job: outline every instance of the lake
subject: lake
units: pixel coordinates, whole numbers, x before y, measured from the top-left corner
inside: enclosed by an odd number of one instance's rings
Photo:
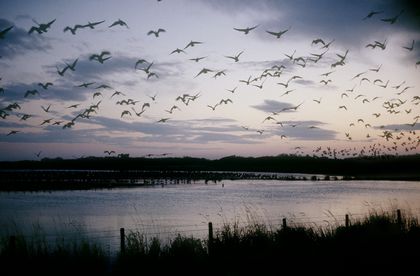
[[[51,237],[55,237],[67,233],[92,237],[107,241],[113,248],[118,242],[119,229],[123,227],[129,230],[138,230],[151,236],[170,237],[177,233],[205,237],[209,220],[213,223],[216,229],[226,222],[237,221],[241,226],[251,222],[260,222],[277,227],[283,218],[287,218],[288,223],[298,223],[322,225],[343,223],[345,214],[350,214],[352,219],[360,218],[371,210],[389,210],[396,207],[410,211],[419,218],[420,214],[420,182],[394,181],[294,181],[269,180],[226,180],[215,183],[200,181],[189,184],[156,185],[144,187],[74,191],[30,192],[0,192],[0,220],[2,235],[17,232],[29,235],[35,230]]]

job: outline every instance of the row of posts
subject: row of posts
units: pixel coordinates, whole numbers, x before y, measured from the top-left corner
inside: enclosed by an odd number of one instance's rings
[[[213,230],[213,226],[212,222],[208,222],[208,249],[210,253],[213,243],[214,239]],[[126,249],[125,236],[125,230],[124,228],[120,228],[120,249],[121,253],[124,253]],[[15,252],[16,246],[16,236],[10,236],[9,243],[11,253]],[[397,211],[397,223],[398,225],[402,225],[402,220],[401,211],[399,208]],[[349,227],[350,225],[350,218],[348,214],[346,214],[345,217],[345,227]],[[282,218],[282,229],[287,229],[287,223],[286,218]]]

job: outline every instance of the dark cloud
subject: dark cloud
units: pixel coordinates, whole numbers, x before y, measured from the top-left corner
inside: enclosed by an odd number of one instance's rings
[[[27,31],[14,25],[14,23],[4,19],[0,19],[0,31],[11,26],[15,26],[5,35],[5,38],[0,41],[0,56],[6,59],[10,59],[18,55],[22,55],[29,51],[46,51],[52,48],[49,39],[43,36],[35,34],[29,35]]]
[[[231,132],[240,129],[234,126],[218,127],[203,127],[182,121],[174,121],[171,123],[160,124],[155,122],[126,122],[121,120],[102,117],[94,117],[90,120],[84,119],[80,119],[76,121],[76,125],[71,129],[64,129],[60,126],[51,126],[44,127],[42,132],[36,133],[25,133],[25,128],[27,125],[5,122],[0,122],[0,128],[4,128],[6,133],[13,128],[19,128],[23,132],[15,135],[7,136],[6,135],[0,136],[0,142],[29,143],[83,143],[100,142],[110,144],[129,146],[136,142],[186,143],[201,144],[206,144],[215,142],[241,144],[254,144],[259,142],[242,135]],[[93,126],[88,129],[77,129],[77,123],[87,123]],[[133,136],[133,132],[140,135]],[[125,135],[120,133],[116,135],[119,132],[125,132]],[[108,131],[112,128],[112,132]]]
[[[405,124],[392,124],[380,126],[376,126],[373,128],[378,129],[387,130],[396,131],[394,130],[403,131],[420,130],[420,123],[416,123],[413,127],[412,123],[407,123]]]
[[[36,99],[45,99],[51,101],[57,100],[66,101],[82,101],[86,99],[88,90],[74,87],[74,86],[68,83],[57,83],[52,86],[49,86],[47,90],[44,89],[38,85],[38,83],[27,84],[19,83],[14,84],[10,85],[4,87],[5,93],[1,96],[2,101],[11,101],[27,102]],[[35,95],[30,95],[25,98],[24,96],[26,91],[35,89],[40,93]],[[91,95],[93,93],[89,90]]]
[[[274,100],[264,100],[264,103],[257,105],[250,106],[258,110],[260,110],[266,112],[280,112],[281,110],[293,107],[293,105],[289,103],[281,102]],[[286,110],[282,112],[294,112],[294,110]]]

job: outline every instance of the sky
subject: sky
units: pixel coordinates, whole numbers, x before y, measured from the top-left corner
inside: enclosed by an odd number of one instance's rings
[[[155,156],[218,158],[231,155],[254,156],[289,154],[346,157],[379,154],[419,154],[420,66],[420,8],[416,1],[373,0],[369,1],[292,0],[278,1],[224,0],[60,1],[4,1],[0,3],[0,160],[13,160],[51,158],[77,158],[85,156],[103,156],[125,154],[135,157]],[[28,31],[53,21],[44,31]],[[91,57],[106,52],[104,61]],[[63,29],[79,25],[74,34]],[[278,37],[267,32],[286,31]],[[148,33],[159,29],[166,30],[156,35]],[[87,24],[103,21],[91,28]],[[53,83],[44,89],[40,84]],[[127,25],[112,24],[120,20]],[[57,72],[67,68],[62,75]],[[243,30],[254,27],[248,33]]]

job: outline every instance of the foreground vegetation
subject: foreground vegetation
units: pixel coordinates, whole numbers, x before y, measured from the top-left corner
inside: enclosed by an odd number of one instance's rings
[[[119,252],[113,257],[100,245],[87,241],[68,243],[58,241],[53,244],[47,244],[43,238],[29,239],[18,236],[11,242],[10,237],[2,237],[0,244],[0,275],[18,275],[22,273],[29,273],[37,275],[73,275],[78,274],[145,275],[280,275],[288,271],[332,275],[347,273],[366,274],[370,272],[400,275],[416,270],[420,245],[420,226],[417,218],[404,213],[399,221],[395,212],[372,213],[363,219],[355,221],[348,226],[310,227],[305,225],[278,228],[254,222],[245,227],[239,227],[238,223],[232,222],[215,231],[212,241],[179,235],[167,243],[155,238],[148,239],[142,233],[135,231],[128,233],[124,252]]]

